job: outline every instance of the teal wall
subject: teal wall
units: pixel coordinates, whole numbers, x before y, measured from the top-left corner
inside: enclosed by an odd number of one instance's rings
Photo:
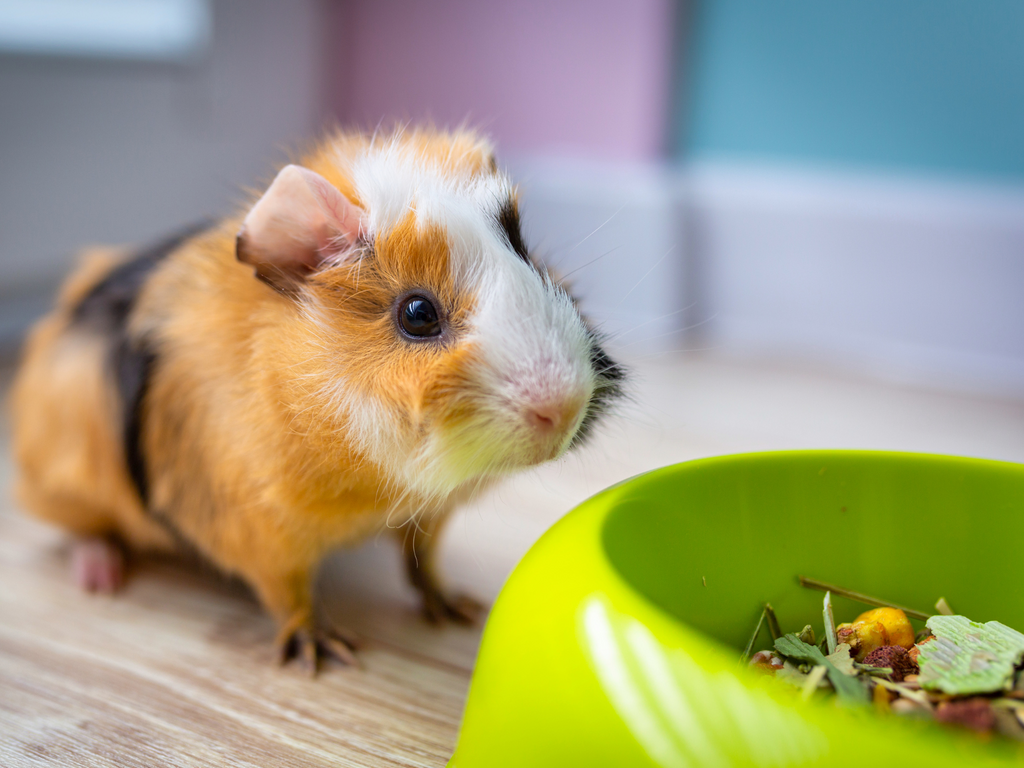
[[[990,177],[1024,181],[1024,0],[697,0],[687,24],[688,51],[678,79],[681,91],[676,118],[676,143],[679,153],[696,159],[725,158]]]

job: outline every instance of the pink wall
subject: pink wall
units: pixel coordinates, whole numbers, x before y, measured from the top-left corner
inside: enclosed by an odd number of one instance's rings
[[[347,0],[334,6],[328,33],[333,51],[329,76],[333,110],[342,123],[373,127],[380,121],[430,119],[449,126],[466,120],[493,135],[502,151],[517,153],[560,153],[608,159],[647,160],[662,156],[666,145],[673,31],[672,0],[374,0]]]

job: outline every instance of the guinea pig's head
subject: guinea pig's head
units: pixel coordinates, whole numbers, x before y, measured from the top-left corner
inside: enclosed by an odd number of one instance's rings
[[[299,165],[286,166],[251,210],[238,236],[237,254],[290,305],[301,403],[292,404],[304,420],[304,429],[328,445],[337,440],[377,466],[398,488],[441,499],[462,485],[555,459],[582,441],[621,390],[623,371],[604,351],[566,290],[532,259],[521,234],[515,189],[495,164],[489,146],[474,134],[418,132],[373,139],[339,135]]]

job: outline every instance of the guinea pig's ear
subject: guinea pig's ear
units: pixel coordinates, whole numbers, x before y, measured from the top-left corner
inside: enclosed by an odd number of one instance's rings
[[[278,174],[268,189],[246,216],[236,239],[236,256],[239,261],[254,266],[258,277],[283,293],[291,293],[304,278],[326,261],[339,259],[347,251],[353,250],[360,232],[363,211],[353,204],[322,176],[308,169],[295,165],[287,165]]]

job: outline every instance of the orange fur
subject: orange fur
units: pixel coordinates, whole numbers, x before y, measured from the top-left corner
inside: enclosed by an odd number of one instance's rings
[[[221,568],[244,577],[284,628],[312,623],[310,588],[313,572],[326,552],[378,530],[389,515],[396,524],[423,513],[440,522],[467,488],[443,500],[423,498],[362,455],[351,439],[345,415],[328,398],[341,370],[356,371],[345,383],[382,403],[401,426],[400,439],[413,446],[425,420],[458,421],[464,405],[450,394],[464,384],[460,371],[472,362],[473,350],[411,344],[396,336],[391,319],[396,298],[404,289],[429,289],[456,330],[473,307],[473,296],[461,295],[451,278],[444,232],[416,226],[411,216],[377,241],[373,265],[351,264],[326,268],[307,281],[301,302],[273,291],[235,258],[235,235],[242,217],[231,218],[180,246],[148,277],[129,319],[129,335],[151,342],[159,352],[143,407],[142,447],[148,460],[149,510],[144,510],[126,469],[116,399],[101,341],[70,323],[71,307],[117,263],[111,258],[87,261],[70,277],[56,309],[31,333],[13,391],[15,457],[21,469],[19,492],[22,503],[35,514],[79,534],[116,535],[132,547],[170,549],[179,534]],[[412,132],[401,140],[405,148],[466,177],[495,171],[489,146],[472,133]],[[336,160],[384,139],[339,133],[301,161],[358,204],[353,186]],[[430,564],[430,542],[419,538],[412,554]]]
[[[27,339],[22,363],[12,385],[13,453],[21,471],[15,493],[24,506],[43,518],[81,535],[118,535],[144,548],[169,549],[174,545],[167,532],[140,513],[138,500],[125,468],[118,424],[116,396],[109,378],[102,340],[78,331],[70,323],[70,310],[123,256],[113,249],[96,249],[84,253],[80,265],[63,286],[55,310],[35,327]]]

